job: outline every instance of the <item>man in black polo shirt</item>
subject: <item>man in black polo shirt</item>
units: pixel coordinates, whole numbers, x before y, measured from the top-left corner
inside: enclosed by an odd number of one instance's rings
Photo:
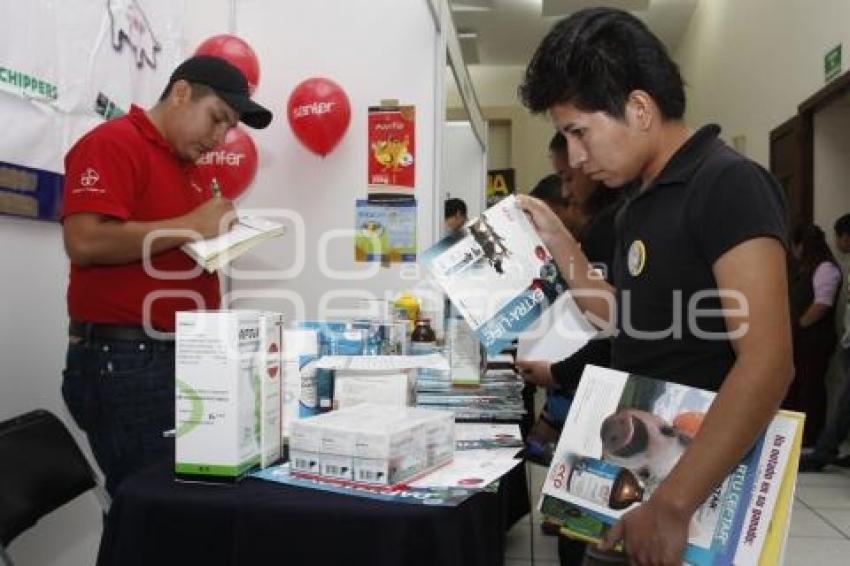
[[[617,322],[611,364],[618,369],[719,391],[691,447],[648,501],[627,514],[608,533],[601,547],[610,548],[621,538],[633,564],[680,564],[691,516],[762,433],[782,401],[793,373],[785,259],[785,204],[779,185],[759,166],[734,152],[718,139],[719,127],[709,125],[693,133],[683,121],[685,99],[681,76],[661,43],[640,21],[626,12],[606,8],[579,11],[554,26],[530,61],[520,93],[526,106],[534,113],[546,112],[567,140],[571,165],[612,188],[636,179],[640,187],[617,216],[613,286],[593,275],[578,245],[544,203],[526,196],[518,199],[565,274],[583,309],[598,320]]]

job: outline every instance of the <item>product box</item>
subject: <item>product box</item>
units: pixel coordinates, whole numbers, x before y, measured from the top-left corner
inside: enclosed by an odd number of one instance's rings
[[[282,455],[282,426],[283,420],[282,391],[282,363],[283,315],[276,313],[263,313],[260,319],[260,344],[258,351],[257,369],[259,374],[261,388],[260,409],[261,468],[264,468],[280,460]]]
[[[176,446],[175,471],[178,477],[234,480],[263,461],[271,462],[280,455],[280,361],[282,321],[280,315],[255,311],[186,311],[177,313],[176,336]]]
[[[315,365],[319,355],[319,336],[317,330],[287,329],[283,331],[283,361],[282,434],[285,439],[290,439],[292,422],[300,418],[314,415],[319,413],[317,385],[317,371]]]
[[[454,423],[451,413],[406,407],[399,407],[365,403],[293,423],[290,447],[293,472],[317,475],[333,479],[350,480],[366,484],[393,485],[425,473],[452,460],[454,452]]]

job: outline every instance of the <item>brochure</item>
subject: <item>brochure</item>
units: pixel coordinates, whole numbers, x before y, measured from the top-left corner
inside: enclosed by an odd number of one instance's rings
[[[498,484],[493,484],[484,489],[479,486],[469,488],[457,487],[422,487],[416,488],[402,484],[393,486],[367,486],[350,482],[301,477],[291,474],[289,462],[258,471],[252,476],[260,479],[297,487],[355,496],[384,501],[412,504],[455,507],[476,493],[498,488]]]
[[[712,392],[593,366],[587,366],[580,382],[542,491],[540,507],[543,514],[560,525],[566,535],[585,540],[598,541],[606,529],[632,508],[647,499],[672,469],[690,444],[715,396]],[[803,415],[780,411],[753,448],[696,512],[691,522],[684,561],[693,565],[757,564],[771,539],[784,536],[788,522],[788,483],[797,479],[793,456],[799,451]]]
[[[422,262],[466,321],[489,354],[498,354],[540,317],[543,311],[565,293],[566,288],[553,259],[522,210],[517,207],[515,198],[511,195],[500,201],[457,233],[446,237],[422,254]]]

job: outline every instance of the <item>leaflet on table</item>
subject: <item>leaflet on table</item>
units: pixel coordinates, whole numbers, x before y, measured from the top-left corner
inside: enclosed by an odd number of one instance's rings
[[[411,487],[417,488],[472,487],[482,487],[492,484],[506,474],[523,460],[516,458],[517,448],[492,448],[456,451],[452,462],[410,483]]]
[[[552,257],[538,236],[513,196],[508,196],[467,225],[459,234],[447,237],[422,254],[422,263],[429,271],[470,326],[489,354],[499,353],[540,317],[541,313],[566,289]]]
[[[291,474],[289,462],[276,466],[269,467],[252,475],[257,478],[287,485],[385,501],[432,506],[444,506],[453,507],[458,505],[476,493],[483,491],[489,491],[492,487],[480,488],[438,487],[413,487],[402,485],[387,487],[376,486],[372,487],[337,481],[328,481],[312,478],[297,477]]]
[[[707,391],[588,365],[579,385],[543,488],[541,512],[563,525],[567,531],[575,530],[578,537],[598,538],[603,532],[600,523],[611,525],[631,508],[646,500],[672,469],[692,441],[715,395]],[[794,472],[794,465],[787,465],[801,431],[799,415],[779,412],[751,451],[696,512],[691,522],[685,561],[692,564],[756,564],[763,548],[786,470]]]

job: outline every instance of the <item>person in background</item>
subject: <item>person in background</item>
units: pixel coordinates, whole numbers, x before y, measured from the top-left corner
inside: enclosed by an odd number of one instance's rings
[[[549,159],[552,166],[552,170],[558,175],[562,177],[565,181],[569,183],[572,174],[574,170],[570,167],[567,152],[567,145],[566,140],[560,132],[555,132],[552,137],[549,143]]]
[[[173,336],[176,311],[220,307],[219,277],[201,270],[179,247],[197,237],[208,238],[226,231],[234,217],[233,203],[217,194],[216,187],[201,187],[195,161],[222,142],[226,134],[240,120],[249,126],[262,129],[273,119],[270,112],[250,99],[247,80],[237,68],[220,58],[196,55],[176,67],[158,103],[148,111],[133,105],[128,114],[101,124],[83,136],[66,155],[62,225],[65,249],[71,263],[67,299],[70,319],[68,351],[61,392],[73,418],[87,436],[96,460],[106,477],[106,488],[112,495],[124,478],[150,463],[167,457],[173,451],[173,440],[162,435],[175,427],[175,350]]]
[[[786,263],[786,208],[782,188],[763,168],[733,151],[719,139],[719,127],[710,125],[693,132],[684,121],[685,97],[681,74],[659,39],[636,17],[620,9],[596,8],[580,10],[557,23],[537,47],[519,90],[522,101],[533,113],[547,113],[567,140],[570,165],[610,188],[637,181],[640,187],[616,214],[612,284],[597,276],[580,245],[544,203],[526,195],[517,196],[518,204],[528,215],[574,292],[580,290],[578,306],[605,327],[613,327],[612,368],[718,392],[695,438],[668,475],[642,504],[625,513],[606,533],[598,549],[609,553],[621,540],[626,554],[612,559],[638,565],[680,566],[693,514],[750,449],[777,412],[793,374]],[[675,320],[690,321],[676,332],[668,331]],[[699,313],[692,311],[692,301],[698,302]]]
[[[841,271],[827,243],[823,230],[814,224],[803,224],[795,228],[792,235],[793,273],[789,287],[793,330],[795,375],[786,399],[785,407],[806,413],[806,425],[804,429],[803,446],[813,448],[825,423],[827,404],[824,379],[837,342],[834,317],[836,301],[841,281]]]
[[[581,244],[591,262],[603,277],[610,278],[611,259],[614,253],[614,218],[622,191],[606,189],[591,180],[579,170],[558,175],[552,175],[541,180],[529,194],[546,203]],[[537,422],[528,437],[528,454],[548,464],[568,410],[570,401],[585,364],[608,365],[610,361],[610,340],[606,337],[579,350],[575,355],[554,364],[536,360],[517,360],[517,369],[525,380],[547,388],[547,401]]]
[[[844,317],[844,332],[839,344],[843,372],[842,381],[838,387],[839,393],[832,419],[827,421],[817,440],[814,451],[801,457],[800,472],[821,471],[827,464],[834,464],[843,467],[850,467],[850,455],[838,459],[840,445],[847,437],[850,432],[850,305],[845,304]],[[844,214],[834,224],[834,239],[836,248],[843,254],[850,254],[850,214]],[[850,274],[847,275],[848,287],[850,287]]]
[[[580,208],[576,204],[564,182],[559,174],[551,174],[540,180],[528,194],[545,202],[571,231],[579,231],[586,223],[587,219],[583,217]]]
[[[465,202],[459,198],[450,198],[445,201],[444,210],[445,225],[447,234],[453,234],[462,228],[467,223],[467,207]]]
[[[530,194],[546,203],[576,238],[594,268],[599,270],[602,276],[610,281],[615,241],[614,219],[622,201],[623,190],[608,189],[590,179],[579,169],[570,169],[555,179],[563,179],[560,187],[541,182]],[[527,439],[527,453],[532,461],[550,462],[579,380],[586,364],[609,366],[611,361],[611,338],[601,334],[569,357],[554,363],[538,360],[516,360],[516,366],[525,381],[547,388],[547,399],[539,418]],[[585,544],[560,535],[558,543],[562,566],[579,566],[583,561]],[[547,534],[560,534],[560,529],[544,521],[543,532]],[[565,147],[562,152],[563,158],[568,159]],[[559,132],[555,137],[564,139]]]

